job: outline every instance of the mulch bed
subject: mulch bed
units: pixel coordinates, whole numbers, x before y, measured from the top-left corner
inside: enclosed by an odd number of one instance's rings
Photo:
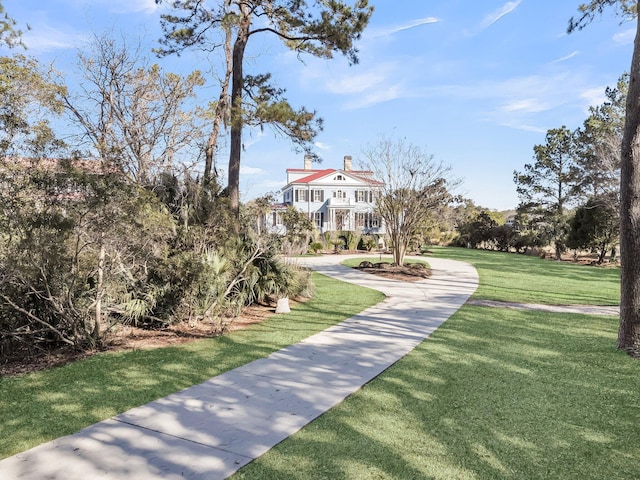
[[[390,263],[383,262],[372,264],[372,266],[361,266],[368,263],[364,262],[359,266],[354,268],[361,271],[372,274],[391,279],[410,282],[414,282],[423,280],[431,276],[431,269],[420,263],[411,264],[407,264],[403,266],[394,265]]]
[[[146,329],[129,326],[122,326],[107,338],[107,342],[102,348],[88,351],[81,351],[71,348],[62,348],[36,356],[28,356],[6,360],[0,365],[0,377],[8,377],[30,373],[64,365],[100,352],[108,351],[112,352],[151,349],[177,345],[200,339],[215,337],[227,332],[237,331],[265,320],[274,314],[276,308],[272,305],[262,305],[256,304],[244,309],[240,316],[227,322],[221,332],[220,323],[203,321],[191,324],[183,321],[162,329]],[[290,305],[294,306],[298,302],[290,299]]]

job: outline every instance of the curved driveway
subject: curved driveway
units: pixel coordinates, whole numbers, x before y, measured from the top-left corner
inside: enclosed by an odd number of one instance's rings
[[[86,428],[75,434],[44,444],[0,462],[0,479],[137,479],[224,479],[344,399],[412,350],[460,307],[477,288],[477,272],[469,265],[457,261],[429,258],[433,273],[430,279],[414,283],[389,280],[337,265],[349,256],[304,257],[300,262],[324,274],[381,291],[388,296],[384,301],[343,322],[282,350],[189,388]]]

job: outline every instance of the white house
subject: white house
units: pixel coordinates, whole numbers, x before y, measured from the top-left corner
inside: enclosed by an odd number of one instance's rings
[[[283,202],[272,209],[268,225],[273,232],[284,232],[280,213],[291,205],[305,213],[313,220],[318,232],[323,233],[327,231],[356,231],[366,234],[384,234],[384,228],[381,219],[375,212],[375,199],[385,184],[374,179],[371,171],[353,170],[351,156],[344,156],[344,168],[340,170],[332,169],[312,169],[312,156],[305,155],[303,169],[290,168],[286,170],[288,183],[282,188]]]

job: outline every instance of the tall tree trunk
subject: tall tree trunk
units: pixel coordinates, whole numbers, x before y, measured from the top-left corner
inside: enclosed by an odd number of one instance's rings
[[[597,262],[598,265],[601,265],[604,261],[606,254],[607,250],[608,242],[603,242],[600,246],[600,251]]]
[[[243,115],[242,108],[242,97],[244,84],[243,71],[243,59],[244,53],[249,36],[249,29],[251,20],[247,5],[242,4],[241,8],[242,12],[242,18],[238,26],[238,31],[233,50],[233,67],[231,101],[231,140],[228,170],[228,190],[231,213],[237,218],[239,218],[239,182],[242,141]]]
[[[392,251],[393,259],[393,263],[398,265],[402,265],[404,261],[404,257],[406,252],[406,243],[403,234],[398,230],[391,232],[391,237],[393,244]]]
[[[93,331],[91,336],[95,346],[100,340],[101,332],[102,310],[102,302],[104,283],[104,266],[106,253],[105,250],[103,238],[103,233],[100,236],[100,243],[98,261],[96,295],[94,325]]]
[[[640,163],[640,28],[638,28],[635,38],[627,100],[625,126],[622,144],[620,192],[621,196],[620,217],[621,298],[618,340],[618,348],[636,354],[640,354],[640,173],[639,169]],[[640,16],[636,18],[640,27]]]

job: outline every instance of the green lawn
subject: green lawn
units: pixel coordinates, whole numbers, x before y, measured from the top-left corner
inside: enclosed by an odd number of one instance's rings
[[[549,304],[572,304],[619,305],[619,290],[620,272],[619,268],[590,266],[545,260],[536,257],[507,253],[459,248],[443,247],[430,247],[432,256],[460,260],[473,264],[478,271],[480,278],[480,285],[473,297],[477,299]]]
[[[535,312],[471,306],[464,306],[426,341],[398,363],[343,402],[239,472],[235,478],[254,479],[586,479],[640,479],[640,407],[640,363],[615,349],[617,318]],[[611,270],[544,262],[520,256],[437,248],[434,255],[454,257],[474,263],[481,273],[481,284],[479,296],[513,301],[537,301],[547,295],[570,303],[572,288],[582,293],[574,303],[607,303],[615,298]]]
[[[315,298],[294,308],[290,314],[274,316],[248,329],[224,336],[161,349],[120,353],[104,353],[61,367],[38,373],[10,378],[0,378],[0,458],[14,454],[49,440],[75,432],[88,425],[195,384],[292,344],[345,319],[382,300],[384,296],[379,292],[336,281],[315,273],[313,277],[317,293]]]

